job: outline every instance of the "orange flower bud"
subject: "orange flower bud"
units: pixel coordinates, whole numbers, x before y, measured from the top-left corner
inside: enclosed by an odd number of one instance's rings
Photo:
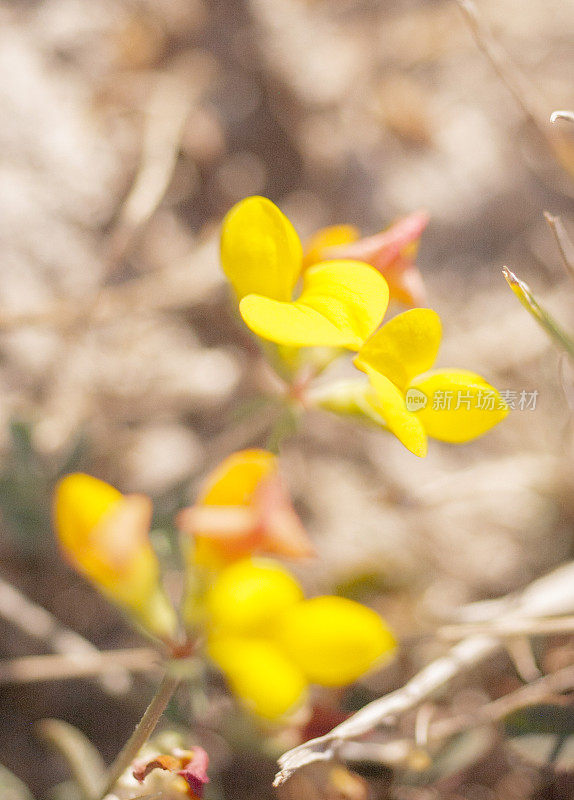
[[[324,260],[352,259],[370,264],[384,276],[389,286],[390,297],[408,306],[427,306],[427,301],[425,287],[419,271],[415,263],[420,237],[430,219],[425,211],[418,211],[399,219],[388,228],[373,236],[360,238],[354,228],[344,225],[325,228],[317,232],[308,243],[304,262],[307,266]]]
[[[190,553],[190,562],[206,566],[219,567],[255,552],[264,552],[294,558],[302,558],[312,554],[313,550],[299,519],[294,511],[277,470],[276,457],[270,452],[252,449],[234,453],[222,462],[210,475],[196,505],[179,513],[177,523],[181,531],[194,537],[195,546]]]

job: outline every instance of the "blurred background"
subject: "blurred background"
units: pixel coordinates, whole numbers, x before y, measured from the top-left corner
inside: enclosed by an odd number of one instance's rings
[[[432,305],[443,317],[444,340],[438,364],[476,370],[502,391],[537,393],[535,407],[516,411],[484,439],[460,448],[432,441],[428,458],[418,461],[393,438],[326,415],[310,414],[281,451],[291,490],[320,554],[319,562],[300,572],[310,591],[334,590],[369,598],[407,642],[427,631],[459,604],[515,590],[573,555],[574,525],[570,374],[544,335],[518,304],[500,274],[504,263],[526,279],[567,328],[573,323],[574,293],[542,211],[560,214],[574,234],[574,181],[557,164],[541,133],[553,109],[574,107],[574,16],[568,0],[480,0],[479,13],[522,74],[521,90],[538,128],[526,116],[482,52],[457,4],[438,0],[47,0],[1,0],[0,9],[0,507],[2,577],[69,627],[103,649],[141,644],[122,618],[59,559],[50,526],[50,492],[60,473],[80,468],[127,490],[152,494],[159,526],[192,498],[205,472],[234,449],[266,443],[274,422],[260,404],[261,355],[231,310],[217,255],[219,222],[233,203],[249,194],[264,194],[280,205],[304,239],[321,226],[345,221],[373,234],[401,215],[423,208],[431,214],[418,259]],[[46,716],[67,719],[92,738],[110,760],[135,724],[151,686],[138,678],[128,693],[111,698],[94,681],[42,682],[23,687],[0,687],[0,749],[2,761],[44,797],[48,786],[65,776],[64,762],[38,742],[31,723]],[[499,752],[483,756],[482,766],[443,785],[440,797],[475,799],[565,796],[565,776],[543,775]],[[394,688],[438,651],[424,638],[397,666],[369,680],[365,697]],[[17,627],[18,605],[0,623],[2,658],[46,652],[48,646]],[[263,761],[257,786],[251,773],[230,771],[218,785],[219,797],[235,797],[244,783],[251,796],[269,797],[273,760]],[[476,691],[505,692],[515,679],[510,660],[505,657],[472,678]],[[574,144],[561,122],[563,162],[572,169]],[[403,788],[397,797],[433,799],[435,789]],[[558,637],[548,652],[572,655],[573,645]],[[6,616],[6,597],[0,591],[0,618]]]

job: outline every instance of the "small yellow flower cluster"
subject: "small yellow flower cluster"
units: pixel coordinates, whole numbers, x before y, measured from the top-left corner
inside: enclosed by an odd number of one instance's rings
[[[225,674],[231,688],[247,707],[262,718],[274,719],[289,713],[305,701],[310,683],[331,686],[347,685],[392,654],[396,642],[382,619],[373,611],[353,601],[331,595],[305,600],[300,585],[278,561],[253,557],[256,552],[299,558],[310,555],[313,551],[279,475],[276,456],[264,450],[245,450],[229,456],[208,478],[196,504],[178,515],[189,590],[179,616],[163,590],[159,564],[150,540],[151,500],[139,495],[125,496],[101,480],[78,472],[62,479],[55,490],[54,522],[62,550],[70,562],[108,598],[127,612],[146,632],[163,641],[171,654],[188,653],[205,641],[206,652]],[[177,617],[182,617],[183,632]]]
[[[274,560],[248,559],[235,563],[220,574],[208,592],[207,607],[210,626],[208,649],[212,658],[225,673],[232,688],[258,715],[268,718],[279,717],[303,702],[310,683],[326,686],[342,686],[351,683],[395,650],[395,640],[381,618],[372,610],[353,601],[334,596],[324,596],[304,600],[302,589],[291,575]]]
[[[397,274],[404,278],[405,268],[397,268],[397,263],[413,267],[411,250],[416,249],[415,237],[424,227],[423,220],[391,238],[393,258],[382,259],[381,252],[389,252],[388,239],[354,241],[354,230],[343,227],[323,231],[315,237],[306,257],[293,225],[271,201],[262,197],[250,197],[236,204],[227,215],[222,228],[221,251],[222,266],[236,294],[242,319],[255,334],[275,344],[294,348],[323,347],[356,351],[354,364],[367,375],[369,382],[348,386],[348,397],[370,417],[392,432],[413,454],[426,456],[428,436],[452,443],[466,442],[484,434],[505,417],[509,410],[495,389],[480,376],[462,369],[431,370],[438,353],[442,329],[438,315],[428,308],[414,308],[399,314],[380,328],[390,298],[389,285],[382,273],[386,272],[396,296],[405,299],[397,290]],[[322,392],[319,404],[326,408],[341,408],[340,387],[333,387],[333,394]],[[411,394],[423,400],[413,408],[405,401]],[[444,403],[434,402],[443,395],[455,402]],[[330,259],[312,263],[317,257]],[[481,402],[487,394],[490,402]]]

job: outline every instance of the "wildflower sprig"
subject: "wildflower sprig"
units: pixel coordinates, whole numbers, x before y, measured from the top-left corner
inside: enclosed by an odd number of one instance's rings
[[[278,561],[256,557],[259,552],[301,559],[314,553],[300,520],[293,509],[274,454],[261,450],[246,450],[231,455],[209,475],[195,505],[182,511],[178,516],[185,566],[187,590],[181,611],[172,604],[162,589],[159,565],[148,536],[152,501],[142,496],[124,496],[109,484],[80,472],[64,478],[56,488],[54,510],[55,528],[65,555],[103,594],[127,612],[140,627],[159,639],[172,662],[206,655],[223,671],[233,692],[250,711],[266,719],[278,719],[304,704],[310,684],[346,686],[393,653],[395,638],[377,613],[355,602],[334,595],[305,600],[301,586]],[[181,668],[167,671],[159,704],[160,713],[183,673]]]
[[[368,376],[368,383],[348,385],[348,398],[341,395],[341,384],[322,388],[318,405],[340,411],[361,412],[397,436],[410,451],[419,456],[426,456],[428,436],[456,444],[480,437],[505,417],[509,410],[499,394],[481,376],[463,369],[430,370],[436,359],[441,336],[440,317],[431,309],[417,308],[406,311],[381,326],[391,295],[404,300],[409,283],[403,279],[412,272],[418,239],[426,223],[426,215],[418,214],[374,238],[358,241],[354,229],[346,225],[321,231],[313,238],[306,257],[292,224],[269,199],[254,196],[240,202],[229,212],[223,223],[221,253],[223,268],[234,289],[243,321],[256,335],[277,345],[301,348],[321,346],[355,351],[354,365]],[[440,404],[434,400],[441,395],[456,402]],[[420,403],[408,405],[409,396],[418,398]],[[332,258],[336,254],[337,258],[314,263],[317,258]],[[300,294],[294,292],[300,278]],[[386,272],[392,288],[382,275]],[[412,290],[407,299],[414,301]]]

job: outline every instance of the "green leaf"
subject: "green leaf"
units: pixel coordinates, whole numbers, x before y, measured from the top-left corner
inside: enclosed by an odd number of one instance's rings
[[[436,753],[430,753],[431,760],[427,768],[419,770],[412,769],[401,776],[401,783],[417,786],[432,784],[462,772],[477,762],[489,752],[493,744],[494,738],[492,728],[483,726],[470,729],[449,739]]]
[[[87,800],[91,800],[99,797],[101,788],[105,784],[106,770],[103,760],[95,747],[82,732],[70,724],[56,719],[47,719],[37,723],[36,728],[41,737],[50,743],[61,753],[68,763],[77,785],[83,797]]]
[[[560,772],[574,772],[574,707],[550,704],[540,704],[521,709],[506,717],[504,727],[510,749],[528,762],[538,767],[549,766]]]

